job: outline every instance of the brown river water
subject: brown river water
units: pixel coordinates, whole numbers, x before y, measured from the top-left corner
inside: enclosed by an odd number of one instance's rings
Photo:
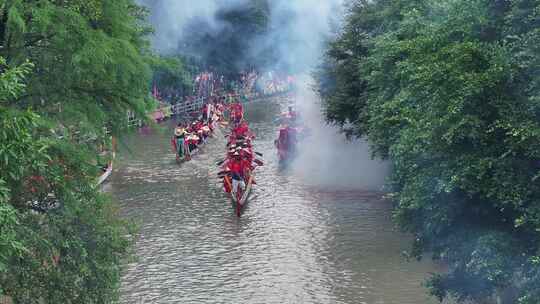
[[[313,175],[325,172],[297,174],[297,170],[279,166],[273,143],[278,127],[273,121],[280,110],[278,103],[266,104],[248,105],[246,115],[257,136],[254,149],[264,154],[265,166],[257,169],[257,182],[248,207],[241,218],[236,218],[232,206],[222,192],[216,164],[223,155],[225,140],[219,132],[193,160],[180,166],[176,164],[169,142],[174,120],[157,128],[142,130],[122,140],[114,174],[105,189],[118,199],[124,216],[139,223],[140,228],[134,250],[136,259],[124,267],[121,290],[121,303],[131,304],[148,303],[288,303],[415,304],[434,303],[421,283],[436,269],[430,262],[408,262],[401,255],[410,246],[410,237],[396,231],[391,220],[391,204],[381,198],[382,193],[361,187],[335,188],[325,183],[319,185]]]

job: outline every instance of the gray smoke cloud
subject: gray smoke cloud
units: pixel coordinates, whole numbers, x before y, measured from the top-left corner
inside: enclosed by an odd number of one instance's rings
[[[324,1],[306,0],[272,0],[273,10],[272,23],[275,30],[267,41],[272,42],[278,41],[278,47],[283,61],[289,64],[293,72],[301,73],[298,78],[298,91],[296,97],[296,104],[305,124],[312,130],[312,136],[300,144],[298,157],[293,164],[293,172],[306,183],[314,186],[335,189],[346,189],[381,190],[390,171],[390,165],[386,162],[372,159],[368,143],[364,140],[347,140],[338,128],[326,124],[321,111],[321,101],[312,88],[314,84],[312,78],[308,76],[321,62],[325,48],[325,43],[332,38],[333,32],[341,23],[346,3],[342,0],[328,0]]]
[[[342,14],[343,0],[327,0],[323,1],[311,0],[268,0],[271,10],[271,25],[268,34],[254,41],[251,50],[252,56],[256,56],[264,49],[270,47],[276,49],[280,55],[281,62],[276,62],[276,66],[291,66],[294,72],[302,71],[318,62],[322,43],[329,36],[331,25],[340,19]],[[148,7],[151,13],[150,20],[155,29],[155,33],[152,38],[153,46],[158,52],[166,54],[175,52],[184,42],[185,28],[196,19],[200,24],[204,24],[204,31],[219,33],[226,25],[216,18],[216,12],[233,8],[248,4],[249,0],[138,0],[138,3]]]
[[[175,52],[182,43],[185,27],[195,18],[204,22],[208,30],[213,30],[216,32],[224,26],[218,22],[215,17],[216,13],[220,8],[237,6],[245,2],[245,0],[138,0],[138,3],[149,8],[151,13],[150,20],[155,29],[155,33],[152,39],[153,46],[158,52],[166,54]]]
[[[339,128],[331,126],[325,123],[321,110],[321,102],[319,98],[311,87],[311,77],[303,77],[296,99],[297,105],[305,123],[311,129],[312,135],[299,145],[299,154],[293,165],[293,172],[307,184],[313,186],[337,190],[344,190],[357,189],[375,191],[381,191],[390,172],[390,166],[388,162],[372,159],[368,143],[363,139],[349,140],[340,132]]]
[[[323,43],[330,37],[332,25],[338,24],[341,20],[343,5],[343,0],[327,0],[323,1],[311,0],[271,0],[272,8],[272,29],[270,43],[276,43],[282,60],[288,63],[293,72],[299,73],[310,69],[319,63],[322,53]]]

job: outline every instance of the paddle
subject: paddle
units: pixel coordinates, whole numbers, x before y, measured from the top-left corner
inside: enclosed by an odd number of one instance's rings
[[[216,163],[217,166],[221,166],[224,162],[225,163],[226,160],[224,160],[226,159],[222,160]]]
[[[264,162],[258,159],[255,159],[253,160],[257,165],[262,166],[264,165]]]
[[[255,151],[254,153],[262,157],[264,156],[262,153],[258,152]]]
[[[230,172],[226,171],[222,171],[218,173],[217,176],[219,178],[224,178],[226,176],[230,175]]]

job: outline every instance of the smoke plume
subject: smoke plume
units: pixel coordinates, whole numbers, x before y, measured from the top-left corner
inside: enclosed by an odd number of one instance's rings
[[[299,147],[299,155],[293,164],[293,172],[308,185],[337,190],[350,190],[355,189],[377,191],[381,191],[390,168],[387,162],[371,159],[371,154],[368,143],[361,139],[347,140],[337,127],[330,126],[325,123],[321,110],[320,100],[310,85],[311,81],[310,77],[304,77],[296,97],[297,106],[304,122],[310,129],[312,133],[310,137],[303,141]]]
[[[340,133],[338,128],[327,125],[321,112],[320,100],[312,88],[312,79],[308,76],[321,62],[324,52],[326,42],[332,39],[333,29],[340,26],[345,8],[343,0],[314,1],[310,0],[278,0],[272,2],[272,19],[273,31],[266,43],[276,43],[280,54],[280,66],[289,66],[292,72],[298,74],[298,90],[296,98],[296,103],[305,123],[312,131],[312,136],[301,143],[299,157],[293,164],[294,172],[308,184],[320,187],[350,189],[381,190],[389,171],[388,163],[371,159],[371,154],[368,143],[363,140],[348,140]]]
[[[151,13],[150,20],[155,29],[155,34],[153,37],[153,46],[158,52],[166,54],[174,53],[182,42],[185,27],[195,19],[204,21],[210,30],[216,31],[222,26],[216,22],[215,15],[221,5],[215,0],[139,0],[139,3],[149,8]],[[229,3],[226,5],[234,5],[241,0],[235,1],[231,0],[229,1],[221,1]]]

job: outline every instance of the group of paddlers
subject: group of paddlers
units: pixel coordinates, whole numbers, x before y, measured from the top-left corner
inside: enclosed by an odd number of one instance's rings
[[[212,134],[218,123],[223,120],[224,105],[215,101],[214,102],[204,104],[200,114],[196,120],[190,123],[179,123],[174,131],[174,135],[172,139],[172,143],[176,156],[177,161],[180,162],[190,160],[192,156],[207,140]]]
[[[230,196],[236,208],[236,213],[240,216],[242,210],[246,204],[252,186],[255,182],[253,173],[256,167],[263,165],[263,161],[256,157],[263,155],[253,150],[252,141],[255,137],[244,117],[244,110],[242,104],[236,100],[227,104],[221,102],[222,98],[215,98],[213,102],[206,103],[197,119],[189,124],[180,124],[175,128],[172,143],[176,155],[176,159],[180,162],[190,160],[192,155],[201,147],[212,134],[217,126],[230,125],[230,132],[227,136],[226,152],[225,159],[217,164],[223,169],[218,174],[223,180],[224,191]],[[229,114],[229,122],[224,121],[225,113]]]
[[[231,129],[226,146],[227,151],[225,156],[225,160],[219,163],[222,167],[222,171],[218,174],[223,180],[224,191],[230,195],[235,206],[237,215],[240,216],[242,210],[246,204],[253,184],[255,184],[254,171],[257,166],[262,166],[264,162],[256,157],[263,155],[253,150],[252,142],[256,135],[251,131],[247,122],[244,118],[244,114],[243,107],[241,103],[236,102],[229,105],[228,109],[230,114],[230,125]]]
[[[195,77],[194,86],[194,96],[199,97],[210,97],[213,93],[220,92],[221,95],[227,89],[234,91],[234,95],[245,96],[269,96],[290,91],[294,88],[296,80],[293,76],[271,71],[260,73],[254,70],[242,72],[237,77],[226,82],[224,76],[213,72],[205,72],[201,73]]]
[[[275,141],[275,145],[278,151],[278,155],[280,162],[286,162],[292,160],[297,153],[297,146],[299,141],[308,136],[309,130],[302,125],[299,115],[293,106],[289,106],[287,111],[281,114],[279,119],[280,127],[278,137]]]
[[[237,215],[240,216],[243,209],[246,204],[252,185],[256,184],[254,173],[256,167],[264,165],[263,161],[257,157],[263,155],[254,151],[252,144],[255,134],[251,131],[247,122],[244,118],[244,113],[242,104],[236,102],[229,105],[231,133],[228,137],[226,159],[220,163],[222,170],[219,175],[223,180],[224,191],[230,195],[235,206]],[[278,138],[276,142],[279,157],[281,161],[286,161],[291,159],[296,153],[297,145],[298,141],[307,136],[307,129],[302,125],[298,114],[291,105],[286,112],[280,114],[280,121],[281,125]]]

